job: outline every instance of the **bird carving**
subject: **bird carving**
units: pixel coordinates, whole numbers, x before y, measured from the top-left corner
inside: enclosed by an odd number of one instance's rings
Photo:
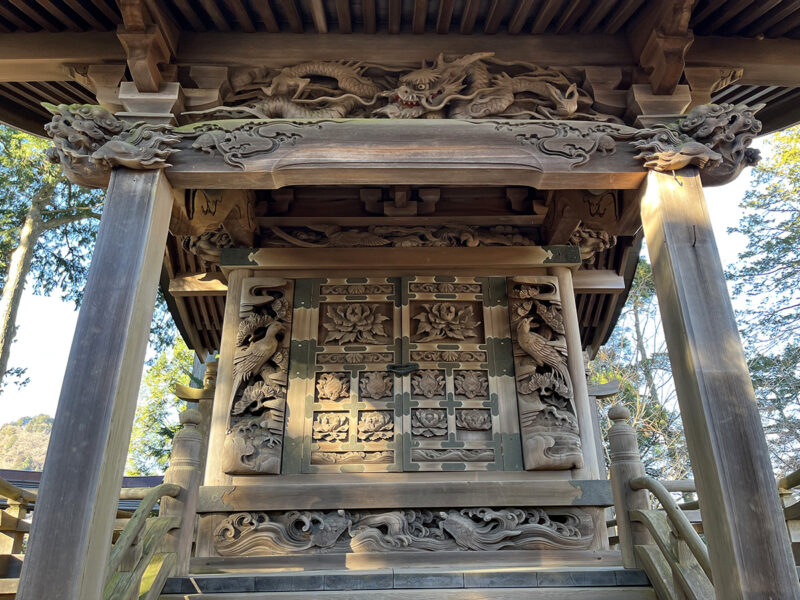
[[[276,321],[269,324],[264,337],[245,346],[237,348],[234,356],[233,367],[234,384],[232,390],[232,395],[237,392],[240,385],[254,374],[262,370],[266,364],[277,352],[279,345],[277,336],[286,330],[282,323]]]
[[[569,389],[570,396],[572,396],[572,386],[566,362],[567,351],[565,346],[544,337],[531,330],[531,323],[534,317],[527,317],[520,320],[517,326],[517,341],[522,350],[534,360],[537,366],[547,366],[552,367]]]

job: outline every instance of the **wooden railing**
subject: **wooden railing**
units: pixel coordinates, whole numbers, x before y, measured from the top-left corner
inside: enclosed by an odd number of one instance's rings
[[[160,594],[166,579],[173,575],[187,575],[195,527],[197,500],[200,480],[203,439],[197,428],[201,418],[200,411],[189,409],[182,412],[180,416],[183,428],[175,434],[169,468],[165,474],[164,483],[156,487],[127,491],[126,496],[130,499],[142,499],[141,503],[114,544],[109,557],[103,600],[130,600],[132,595],[140,600],[155,600]],[[160,501],[158,516],[150,516],[155,506]]]
[[[25,536],[30,530],[29,514],[36,500],[36,493],[18,487],[0,477],[0,498],[4,499],[7,507],[0,511],[0,600],[13,597],[17,590],[21,560],[20,556],[23,550]]]
[[[181,526],[181,517],[161,516],[150,517],[156,504],[164,497],[177,497],[182,488],[176,484],[164,483],[154,488],[138,488],[133,493],[129,490],[128,497],[132,499],[142,499],[140,504],[113,546],[109,558],[103,600],[129,600],[135,590],[139,589],[139,598],[157,598],[160,588],[151,597],[150,592],[160,580],[163,583],[175,567],[176,561],[175,553],[163,552],[157,553],[168,532]]]
[[[629,568],[638,567],[645,570],[660,600],[709,599],[715,598],[710,561],[706,545],[685,513],[672,496],[672,492],[693,491],[693,486],[680,481],[678,485],[664,483],[646,476],[638,450],[636,433],[630,424],[630,413],[625,407],[618,405],[608,411],[613,424],[609,431],[610,472],[615,499],[617,538],[624,566]],[[663,510],[653,509],[648,493],[652,494]],[[693,503],[687,503],[684,508],[693,507]]]

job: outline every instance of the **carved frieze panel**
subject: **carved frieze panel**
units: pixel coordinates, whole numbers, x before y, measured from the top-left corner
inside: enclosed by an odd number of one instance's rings
[[[232,474],[280,474],[283,444],[290,342],[291,338],[293,294],[294,284],[288,280],[264,277],[253,277],[243,280],[238,325],[233,360],[233,383],[231,397],[216,400],[229,403],[229,427],[224,441],[222,461],[224,473]]]
[[[574,401],[573,386],[567,366],[567,352],[557,278],[548,276],[516,277],[508,280],[509,316],[512,333],[516,382],[525,470],[549,470],[582,468],[583,461]]]
[[[577,550],[590,548],[594,531],[589,513],[577,508],[510,508],[455,508],[378,511],[374,510],[358,511],[340,510],[324,511],[252,512],[234,513],[224,519],[214,532],[213,541],[216,551],[223,556],[251,556],[285,554],[350,553],[399,551],[408,552],[533,550]]]

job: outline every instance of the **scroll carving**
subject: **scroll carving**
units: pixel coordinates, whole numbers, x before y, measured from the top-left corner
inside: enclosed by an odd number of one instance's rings
[[[459,551],[546,550],[572,550],[589,548],[593,537],[592,520],[585,511],[574,508],[462,508],[441,510],[347,511],[240,512],[230,515],[214,531],[214,547],[220,555],[227,556],[310,553],[410,551],[414,552]]]
[[[235,343],[231,395],[230,424],[223,447],[223,470],[229,474],[278,474],[280,470],[284,425],[291,323],[292,284],[288,281],[272,278],[249,278],[244,280],[240,312],[240,319]]]
[[[524,282],[509,281],[509,313],[511,321],[517,391],[523,446],[523,457],[526,470],[552,470],[581,468],[583,464],[578,425],[574,405],[573,388],[567,365],[567,351],[556,278],[551,277],[524,278]]]
[[[142,124],[130,125],[118,119],[104,108],[95,105],[63,104],[56,106],[45,102],[44,107],[54,115],[52,121],[45,125],[45,131],[53,140],[53,147],[48,152],[48,157],[52,162],[60,164],[71,181],[89,187],[107,187],[112,167],[120,166],[136,169],[159,169],[170,166],[167,159],[177,150],[171,147],[181,139],[173,134],[171,126]]]

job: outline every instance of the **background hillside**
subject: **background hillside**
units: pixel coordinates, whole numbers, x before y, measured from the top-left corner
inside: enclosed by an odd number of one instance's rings
[[[41,471],[43,467],[50,435],[53,423],[53,418],[44,414],[31,417],[24,417],[0,427],[0,468],[34,471]]]

